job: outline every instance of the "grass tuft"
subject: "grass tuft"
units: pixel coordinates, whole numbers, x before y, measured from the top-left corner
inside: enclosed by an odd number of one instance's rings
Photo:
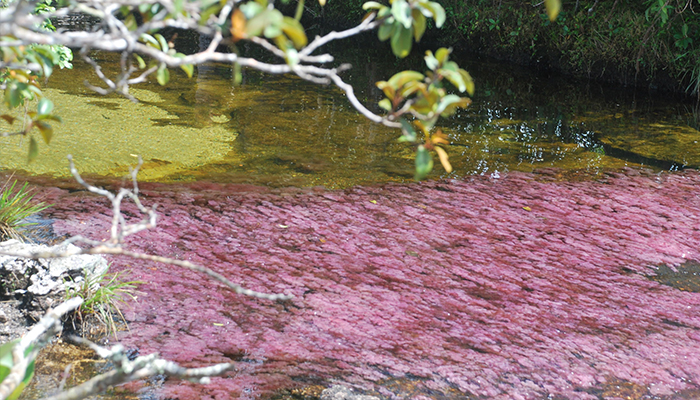
[[[95,318],[100,325],[105,329],[107,335],[112,334],[116,337],[117,323],[114,316],[118,316],[123,322],[125,320],[120,308],[120,304],[124,304],[128,299],[136,300],[135,290],[142,281],[128,281],[124,279],[129,271],[122,271],[110,274],[107,269],[101,273],[92,273],[85,271],[83,280],[79,281],[76,286],[66,290],[66,300],[80,296],[84,301],[78,310],[72,316],[74,329],[77,321],[84,333],[90,318]]]
[[[46,209],[51,206],[42,202],[34,204],[31,202],[34,196],[27,188],[28,184],[26,182],[15,191],[16,180],[10,184],[8,180],[0,189],[0,241],[10,239],[23,240],[23,236],[18,229],[36,225],[36,222],[28,222],[24,220],[30,216]]]

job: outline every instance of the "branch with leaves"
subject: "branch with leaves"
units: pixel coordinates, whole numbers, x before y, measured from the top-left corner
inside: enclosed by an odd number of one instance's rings
[[[410,52],[414,41],[420,41],[431,18],[438,28],[445,23],[445,11],[439,3],[427,0],[390,0],[390,7],[372,0],[364,5],[367,15],[356,27],[338,32],[331,32],[309,41],[301,20],[304,10],[304,2],[299,0],[294,16],[285,15],[269,0],[204,0],[196,1],[174,0],[152,0],[141,2],[126,0],[63,0],[54,8],[42,8],[41,13],[28,2],[14,1],[0,11],[0,68],[4,70],[5,103],[12,109],[34,99],[43,97],[39,84],[40,78],[48,78],[61,59],[58,49],[68,46],[78,49],[82,58],[92,65],[104,87],[91,87],[101,94],[118,93],[135,100],[129,93],[129,86],[146,81],[153,74],[162,86],[169,82],[171,68],[181,68],[189,77],[193,75],[195,65],[211,62],[228,63],[234,65],[235,81],[241,82],[241,68],[250,68],[272,74],[292,73],[305,80],[320,84],[335,84],[361,114],[373,121],[394,128],[401,128],[401,110],[392,109],[383,115],[374,113],[357,98],[352,87],[344,81],[342,74],[350,65],[332,66],[333,56],[327,53],[315,54],[330,42],[349,38],[377,28],[380,40],[390,40],[392,50],[397,57],[406,57]],[[29,161],[39,155],[38,142],[32,135],[35,127],[49,145],[53,132],[48,122],[61,120],[52,114],[49,100],[44,100],[37,112],[25,113],[22,130],[1,135],[30,135]],[[201,51],[186,55],[174,49],[173,37],[166,38],[162,32],[166,28],[187,29],[212,38],[211,46]],[[94,31],[78,30],[53,31],[45,26],[46,21],[73,13],[79,13],[100,19],[102,23],[96,26]],[[444,112],[420,113],[416,105],[422,101],[429,108],[441,108],[448,91],[442,89],[415,100],[416,106],[412,112],[413,118],[428,121],[423,125],[430,130],[435,124],[433,116]],[[120,70],[115,76],[107,76],[90,54],[93,49],[121,53]],[[265,62],[238,54],[235,47],[245,40],[270,53],[275,61]],[[469,103],[465,100],[455,101],[449,96],[450,104],[458,108]],[[426,77],[425,86],[434,89],[436,83]],[[3,117],[10,125],[19,119],[8,115]],[[224,45],[234,50],[230,52],[217,51]],[[36,46],[30,51],[22,51],[26,45]],[[427,141],[423,148],[433,149]]]
[[[129,86],[146,81],[152,74],[162,86],[170,80],[170,68],[181,68],[189,77],[193,76],[195,65],[211,62],[229,63],[234,66],[235,82],[241,82],[241,68],[250,68],[272,74],[292,73],[307,81],[320,84],[334,84],[342,90],[354,108],[371,121],[402,130],[401,140],[415,143],[417,151],[416,178],[423,179],[432,169],[431,151],[435,151],[447,171],[451,170],[443,146],[449,144],[442,134],[436,126],[438,116],[448,116],[454,109],[468,106],[470,100],[451,94],[441,82],[444,77],[461,92],[473,93],[474,84],[469,74],[444,57],[450,50],[439,49],[434,57],[430,52],[425,56],[430,71],[423,76],[406,70],[377,85],[386,93],[389,87],[399,94],[388,97],[378,104],[388,112],[383,115],[375,114],[357,98],[352,87],[340,76],[350,65],[328,66],[334,59],[332,54],[313,54],[330,42],[352,37],[366,31],[377,29],[380,41],[390,40],[392,52],[398,57],[406,57],[414,44],[422,39],[431,18],[439,29],[446,20],[445,10],[438,2],[427,0],[389,0],[389,6],[372,0],[362,6],[368,12],[363,21],[354,28],[317,37],[310,42],[301,21],[305,9],[303,0],[298,0],[295,16],[286,16],[268,0],[151,0],[138,2],[131,0],[60,0],[55,8],[42,2],[10,1],[6,8],[0,8],[0,83],[5,92],[4,101],[11,109],[43,96],[38,81],[49,77],[56,66],[65,67],[70,65],[65,46],[79,49],[81,56],[92,66],[105,87],[90,87],[101,94],[117,93],[136,101],[129,93]],[[29,136],[29,161],[39,156],[38,141],[32,137],[33,128],[37,128],[46,143],[50,143],[53,131],[49,122],[61,120],[51,112],[50,102],[43,100],[36,112],[25,112],[22,130],[0,134],[0,136],[20,135]],[[174,49],[173,38],[166,38],[161,31],[166,28],[186,29],[213,38],[208,48],[193,54],[186,55]],[[102,20],[93,30],[53,30],[50,20],[77,13]],[[105,76],[98,63],[89,56],[93,49],[121,53],[120,71],[113,77]],[[270,53],[279,62],[266,62],[237,54],[236,45],[243,41],[249,41]],[[544,4],[551,19],[555,19],[561,7],[561,0],[545,0]],[[402,115],[409,113],[411,121],[424,135],[413,135]],[[223,45],[233,48],[231,52],[217,51]],[[18,118],[2,115],[12,125]],[[392,87],[399,80],[402,87]]]

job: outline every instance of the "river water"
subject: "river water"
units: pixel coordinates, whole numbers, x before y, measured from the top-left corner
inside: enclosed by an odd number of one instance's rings
[[[105,237],[109,205],[69,184],[65,155],[71,153],[86,176],[108,186],[117,187],[139,154],[145,162],[140,178],[145,199],[162,209],[160,226],[128,242],[136,250],[199,262],[255,290],[294,294],[290,303],[273,303],[236,296],[196,274],[165,266],[114,259],[114,268],[131,270],[133,277],[147,282],[126,315],[131,329],[119,338],[142,355],[154,351],[190,367],[233,360],[239,370],[206,386],[163,380],[132,386],[117,396],[160,396],[166,398],[303,398],[337,382],[385,398],[528,398],[587,399],[618,398],[695,398],[700,388],[700,295],[696,294],[700,240],[700,197],[695,193],[700,177],[693,169],[700,165],[698,121],[693,106],[665,96],[539,74],[458,53],[453,57],[472,74],[478,87],[472,106],[443,122],[454,172],[447,174],[437,166],[427,183],[413,183],[412,148],[396,142],[397,132],[368,122],[354,111],[338,89],[308,84],[296,78],[245,72],[242,86],[233,86],[230,66],[211,65],[198,68],[192,80],[177,72],[165,88],[151,82],[131,89],[140,102],[92,94],[81,82],[98,83],[86,65],[78,62],[74,71],[57,71],[46,89],[64,120],[49,147],[41,143],[38,161],[26,164],[26,142],[2,138],[1,165],[43,186],[42,198],[55,204],[50,213],[56,233]],[[344,49],[338,58],[355,66],[347,75],[367,105],[382,98],[372,83],[405,68],[419,69],[420,58],[398,61],[385,55],[387,48]],[[108,75],[117,68],[111,55],[98,55]]]
[[[333,188],[392,181],[406,181],[412,177],[412,147],[396,143],[397,132],[368,122],[352,109],[339,90],[308,83],[292,76],[267,76],[254,72],[245,72],[242,86],[233,87],[231,66],[213,65],[198,68],[195,78],[189,79],[180,71],[174,71],[171,83],[164,88],[153,82],[134,87],[130,92],[141,101],[138,105],[118,96],[97,96],[83,85],[83,81],[98,84],[88,64],[77,62],[74,70],[57,71],[47,85],[46,93],[57,105],[56,112],[66,121],[56,127],[56,135],[50,146],[42,146],[38,161],[26,164],[27,143],[5,137],[0,152],[1,166],[37,174],[68,176],[64,155],[72,153],[82,172],[105,176],[123,176],[139,154],[146,162],[140,179],[151,181],[198,181],[245,182],[277,186],[322,186]],[[489,61],[473,61],[465,54],[457,54],[453,57],[475,77],[477,88],[473,106],[442,122],[451,142],[449,152],[455,171],[448,175],[438,166],[431,177],[454,178],[475,175],[497,175],[511,170],[528,171],[551,167],[594,174],[605,169],[646,166],[660,171],[699,166],[698,117],[692,105],[656,94],[586,82],[571,82],[565,77],[541,75]],[[413,59],[398,61],[387,56],[382,49],[344,49],[337,59],[355,65],[346,78],[357,87],[359,98],[371,108],[382,96],[373,83],[403,69],[424,69],[419,50]],[[100,55],[98,60],[107,62],[103,69],[108,73],[117,73],[114,56]]]

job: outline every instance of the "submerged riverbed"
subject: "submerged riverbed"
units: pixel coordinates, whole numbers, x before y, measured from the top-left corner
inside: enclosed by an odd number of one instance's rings
[[[1,138],[0,163],[40,187],[39,197],[55,205],[47,212],[57,234],[107,237],[110,208],[105,200],[84,192],[66,176],[65,154],[72,153],[80,170],[93,182],[113,189],[129,182],[122,179],[139,154],[146,160],[140,176],[145,204],[159,204],[160,226],[128,241],[132,249],[198,262],[253,290],[294,294],[292,302],[276,303],[237,296],[203,276],[173,267],[114,258],[114,269],[130,269],[133,278],[148,282],[126,314],[131,331],[121,333],[121,342],[143,354],[155,351],[187,366],[236,361],[239,370],[206,386],[168,380],[128,386],[137,395],[179,399],[295,398],[293,391],[341,383],[384,398],[441,399],[485,398],[504,399],[697,398],[700,394],[700,297],[696,272],[700,256],[700,175],[694,170],[678,171],[700,165],[698,122],[692,107],[662,97],[526,74],[523,70],[465,60],[478,84],[473,106],[444,122],[455,172],[447,175],[437,167],[429,182],[413,183],[412,149],[395,141],[397,132],[373,125],[355,113],[336,89],[311,85],[292,77],[265,77],[249,71],[242,86],[232,87],[230,66],[203,66],[192,81],[178,75],[164,89],[153,82],[132,91],[141,103],[90,94],[80,84],[90,71],[78,62],[75,71],[61,71],[47,88],[64,120],[50,146],[42,145],[38,162],[25,164],[26,144]],[[372,82],[387,78],[384,71],[416,68],[416,60],[367,62],[376,50],[343,54],[356,66],[348,75],[367,104],[380,100]],[[137,210],[127,207],[127,216],[134,219]]]
[[[388,398],[554,398],[569,399],[628,398],[691,399],[700,395],[700,294],[655,281],[657,268],[691,268],[700,257],[700,197],[696,192],[700,177],[696,172],[657,175],[628,170],[580,182],[560,182],[555,170],[537,174],[511,173],[499,179],[483,177],[415,184],[392,184],[331,191],[320,189],[272,189],[231,184],[143,184],[146,202],[159,204],[162,214],[160,226],[128,241],[132,249],[188,260],[207,266],[254,290],[294,294],[293,301],[278,303],[237,296],[201,275],[174,267],[120,259],[113,265],[131,270],[134,278],[149,282],[141,287],[139,299],[126,314],[131,330],[121,335],[121,342],[143,354],[155,351],[188,367],[223,362],[238,362],[239,370],[206,386],[167,380],[155,393],[166,398],[272,398],[296,388],[341,383]],[[55,189],[44,194],[57,205],[51,211],[58,234],[80,233],[95,237],[105,237],[110,206],[102,199],[88,194]]]

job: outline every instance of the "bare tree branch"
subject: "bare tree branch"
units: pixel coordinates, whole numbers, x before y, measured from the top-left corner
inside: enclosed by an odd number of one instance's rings
[[[376,13],[372,13],[357,26],[340,32],[333,31],[321,37],[317,36],[313,41],[300,51],[300,57],[308,56],[320,47],[334,40],[344,39],[375,28],[380,25],[382,21],[375,21]]]
[[[389,120],[385,117],[378,116],[365,107],[357,98],[354,94],[354,88],[350,85],[346,83],[336,74],[332,74],[330,77],[336,85],[344,91],[348,99],[355,108],[363,115],[370,120],[376,123],[380,123],[386,126],[397,128],[401,128],[401,123]]]
[[[126,57],[133,52],[146,56],[170,68],[214,62],[234,64],[272,74],[293,73],[305,80],[319,84],[335,83],[345,94],[355,109],[371,120],[395,128],[401,126],[390,118],[375,115],[357,99],[351,86],[345,83],[338,74],[343,68],[320,68],[308,64],[324,64],[334,61],[330,54],[312,55],[314,51],[333,41],[347,38],[377,28],[384,20],[376,20],[376,13],[372,13],[357,26],[340,32],[331,32],[323,36],[319,36],[297,53],[298,62],[288,61],[286,53],[263,38],[253,37],[248,39],[286,62],[278,64],[262,62],[254,58],[241,57],[234,53],[223,53],[215,50],[224,40],[221,30],[232,10],[240,0],[228,0],[211,24],[200,23],[201,11],[196,4],[185,2],[183,12],[171,18],[164,18],[166,14],[175,12],[173,1],[165,0],[142,2],[127,0],[113,0],[108,3],[88,0],[72,4],[72,9],[104,20],[102,28],[95,32],[76,31],[47,32],[38,28],[39,23],[49,17],[66,15],[66,9],[61,9],[52,13],[32,15],[33,8],[16,5],[9,9],[0,11],[0,24],[0,34],[15,37],[13,44],[24,44],[33,43],[79,47],[84,59],[93,66],[96,74],[105,84],[105,89],[85,83],[93,90],[102,94],[119,93],[132,100],[137,101],[128,91],[130,85],[143,82],[158,69],[157,65],[150,67],[134,78],[130,76],[137,70],[128,65]],[[186,56],[176,55],[171,51],[155,48],[139,41],[143,34],[156,31],[166,27],[174,27],[194,30],[214,37],[206,50]],[[163,10],[133,31],[129,31],[123,19],[117,18],[117,12],[121,6],[136,6],[143,4],[160,4]],[[96,62],[86,55],[91,50],[99,50],[124,53],[122,60],[122,71],[117,79],[107,78]]]
[[[68,390],[43,399],[46,400],[73,400],[82,399],[88,396],[100,393],[112,386],[146,378],[155,375],[166,375],[208,385],[211,376],[216,376],[235,369],[235,365],[231,363],[218,364],[200,368],[184,368],[173,362],[161,359],[155,353],[150,355],[137,357],[133,360],[129,360],[128,356],[124,353],[124,347],[118,344],[109,349],[101,347],[85,339],[72,336],[70,340],[90,347],[102,358],[111,360],[115,367],[112,371],[99,375],[83,383]]]
[[[75,297],[48,311],[44,317],[26,334],[22,337],[17,345],[12,349],[13,365],[10,372],[0,384],[0,398],[5,399],[14,391],[24,378],[27,369],[29,365],[35,358],[37,353],[43,345],[55,335],[61,332],[62,326],[60,321],[61,317],[69,312],[78,308],[82,304],[83,299],[79,297]]]
[[[131,172],[133,189],[121,188],[116,194],[89,184],[81,177],[74,164],[71,156],[68,156],[71,171],[75,180],[89,191],[108,199],[112,205],[112,220],[109,240],[103,242],[79,236],[73,236],[52,249],[29,252],[5,251],[0,248],[0,254],[31,259],[40,259],[63,258],[75,255],[93,254],[108,255],[120,255],[142,260],[148,260],[181,267],[204,274],[222,283],[235,293],[257,298],[275,301],[283,301],[290,300],[294,296],[282,294],[269,294],[250,290],[232,282],[222,275],[206,267],[195,264],[188,261],[130,251],[123,248],[125,238],[144,230],[154,228],[157,220],[156,206],[150,208],[144,207],[138,196],[138,186],[136,178],[142,161],[139,156],[139,164]],[[126,198],[130,198],[145,217],[137,223],[128,223],[121,212],[121,203]],[[69,247],[68,244],[83,244],[89,246],[85,248],[77,247]]]

